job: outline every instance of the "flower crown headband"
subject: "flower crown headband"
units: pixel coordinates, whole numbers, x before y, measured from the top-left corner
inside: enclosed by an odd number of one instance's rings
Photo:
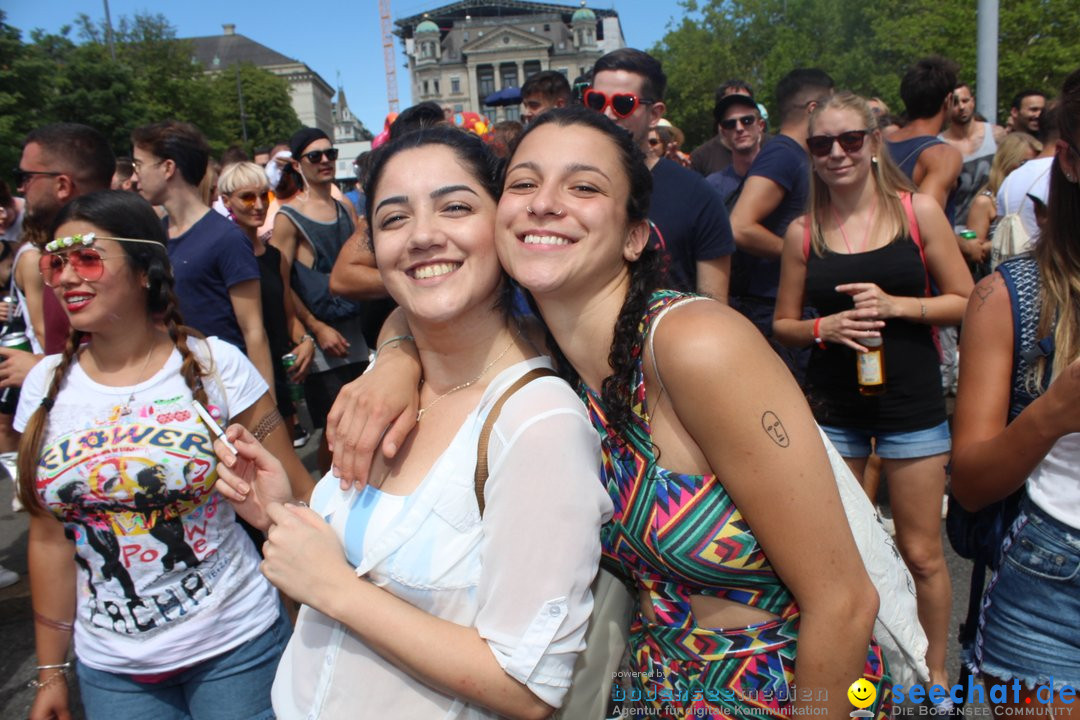
[[[92,246],[97,239],[103,239],[124,242],[146,243],[164,247],[161,243],[153,240],[104,236],[99,236],[92,232],[83,234],[77,234],[70,236],[60,237],[53,240],[46,244],[44,249],[48,253],[60,252],[79,245],[86,247]]]

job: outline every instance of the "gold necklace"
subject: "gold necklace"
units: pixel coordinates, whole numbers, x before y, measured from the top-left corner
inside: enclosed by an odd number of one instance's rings
[[[150,360],[156,345],[156,335],[152,341],[142,368],[135,384],[136,388],[142,382]],[[134,403],[135,397],[134,389],[129,395],[129,397],[123,406],[121,406],[119,413],[122,416],[130,415],[132,411],[130,406]]]
[[[499,355],[485,366],[478,375],[468,381],[454,387],[437,397],[425,407],[418,410],[416,419],[419,424],[424,414],[444,398],[458,391],[468,388],[477,382],[496,364],[504,357],[515,343],[517,336],[516,334]]]

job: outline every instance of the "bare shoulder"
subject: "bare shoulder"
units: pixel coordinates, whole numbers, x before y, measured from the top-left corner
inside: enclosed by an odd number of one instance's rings
[[[655,327],[653,340],[656,359],[662,369],[665,380],[673,373],[695,375],[702,374],[716,376],[728,368],[752,364],[759,353],[774,353],[758,329],[737,311],[712,299],[681,303],[670,310],[659,325]]]
[[[945,217],[944,212],[940,205],[934,197],[928,193],[916,192],[912,194],[912,208],[920,222],[926,219],[939,216]]]
[[[1011,304],[1006,283],[1000,272],[993,272],[978,282],[969,298],[967,313],[968,319],[974,319],[979,316],[983,318],[981,322],[988,322],[995,325],[1011,325]]]

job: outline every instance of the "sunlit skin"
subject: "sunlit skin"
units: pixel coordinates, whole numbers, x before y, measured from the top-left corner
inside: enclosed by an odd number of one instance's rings
[[[852,153],[844,151],[839,142],[834,142],[828,155],[824,157],[811,156],[813,170],[828,186],[837,187],[846,185],[854,187],[863,185],[871,170],[871,158],[878,143],[878,132],[867,134],[860,150]],[[815,120],[811,129],[811,135],[824,135],[836,137],[845,132],[856,130],[865,130],[865,124],[860,114],[853,109],[828,109],[821,113]]]
[[[647,138],[649,129],[656,126],[663,115],[664,103],[659,102],[649,105],[640,104],[628,117],[618,117],[609,106],[603,112],[617,124],[630,132],[634,138],[635,142],[644,152],[648,153]],[[643,93],[644,79],[641,75],[623,70],[605,70],[596,73],[592,84],[592,88],[609,96],[616,93],[632,93],[643,100],[656,100],[656,98],[645,97]]]
[[[372,220],[375,257],[387,290],[409,316],[437,325],[453,320],[459,322],[461,315],[468,307],[489,313],[490,303],[477,300],[493,297],[502,279],[492,237],[495,202],[448,147],[432,145],[402,152],[387,164],[379,181]],[[440,172],[416,173],[415,168],[421,165],[440,168]]]
[[[551,124],[533,130],[521,143],[507,171],[496,220],[496,240],[500,259],[510,275],[538,297],[553,293],[572,295],[594,292],[596,287],[615,282],[625,271],[624,261],[640,255],[637,238],[627,238],[625,200],[629,186],[614,146],[603,134],[590,128],[575,128],[573,133]],[[588,158],[588,162],[577,162],[575,158]],[[598,248],[611,248],[607,253]]]
[[[1030,95],[1022,99],[1019,110],[1013,109],[1011,113],[1013,117],[1015,129],[1035,134],[1039,131],[1041,115],[1045,106],[1046,99],[1040,95]]]
[[[974,98],[969,88],[965,86],[961,86],[954,91],[952,95],[950,118],[952,122],[960,124],[965,124],[970,123],[974,115],[975,107]]]
[[[57,286],[51,289],[68,314],[72,326],[80,331],[93,333],[112,329],[137,326],[145,321],[145,299],[144,278],[139,278],[132,272],[120,243],[98,237],[93,246],[104,258],[104,272],[99,279],[91,281],[82,280],[69,264],[65,265]],[[57,230],[56,237],[64,237],[79,234],[94,233],[100,236],[109,234],[86,221],[73,221],[62,224]]]

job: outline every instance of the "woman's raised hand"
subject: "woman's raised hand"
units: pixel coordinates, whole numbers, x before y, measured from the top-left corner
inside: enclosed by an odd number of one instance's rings
[[[415,425],[419,399],[418,385],[420,378],[419,363],[403,353],[382,351],[375,367],[341,389],[327,418],[326,435],[333,457],[333,468],[343,490],[354,484],[360,489],[366,484],[375,453],[381,448],[385,458],[392,459]]]
[[[219,437],[215,442],[214,450],[219,460],[217,468],[218,478],[214,486],[233,506],[239,516],[259,530],[266,530],[271,523],[266,510],[271,503],[284,503],[294,501],[288,477],[281,463],[242,425],[234,424],[227,428],[225,436],[237,448],[237,454],[233,453]]]
[[[901,313],[896,297],[887,294],[880,287],[873,283],[849,283],[836,286],[835,291],[851,295],[856,310],[867,310],[872,311],[871,315],[865,316],[884,320],[889,318],[898,317]]]
[[[867,348],[858,341],[869,337],[879,337],[881,328],[886,324],[880,319],[874,310],[865,308],[861,309],[857,308],[822,317],[819,329],[822,341],[842,344],[861,352],[866,352]]]

